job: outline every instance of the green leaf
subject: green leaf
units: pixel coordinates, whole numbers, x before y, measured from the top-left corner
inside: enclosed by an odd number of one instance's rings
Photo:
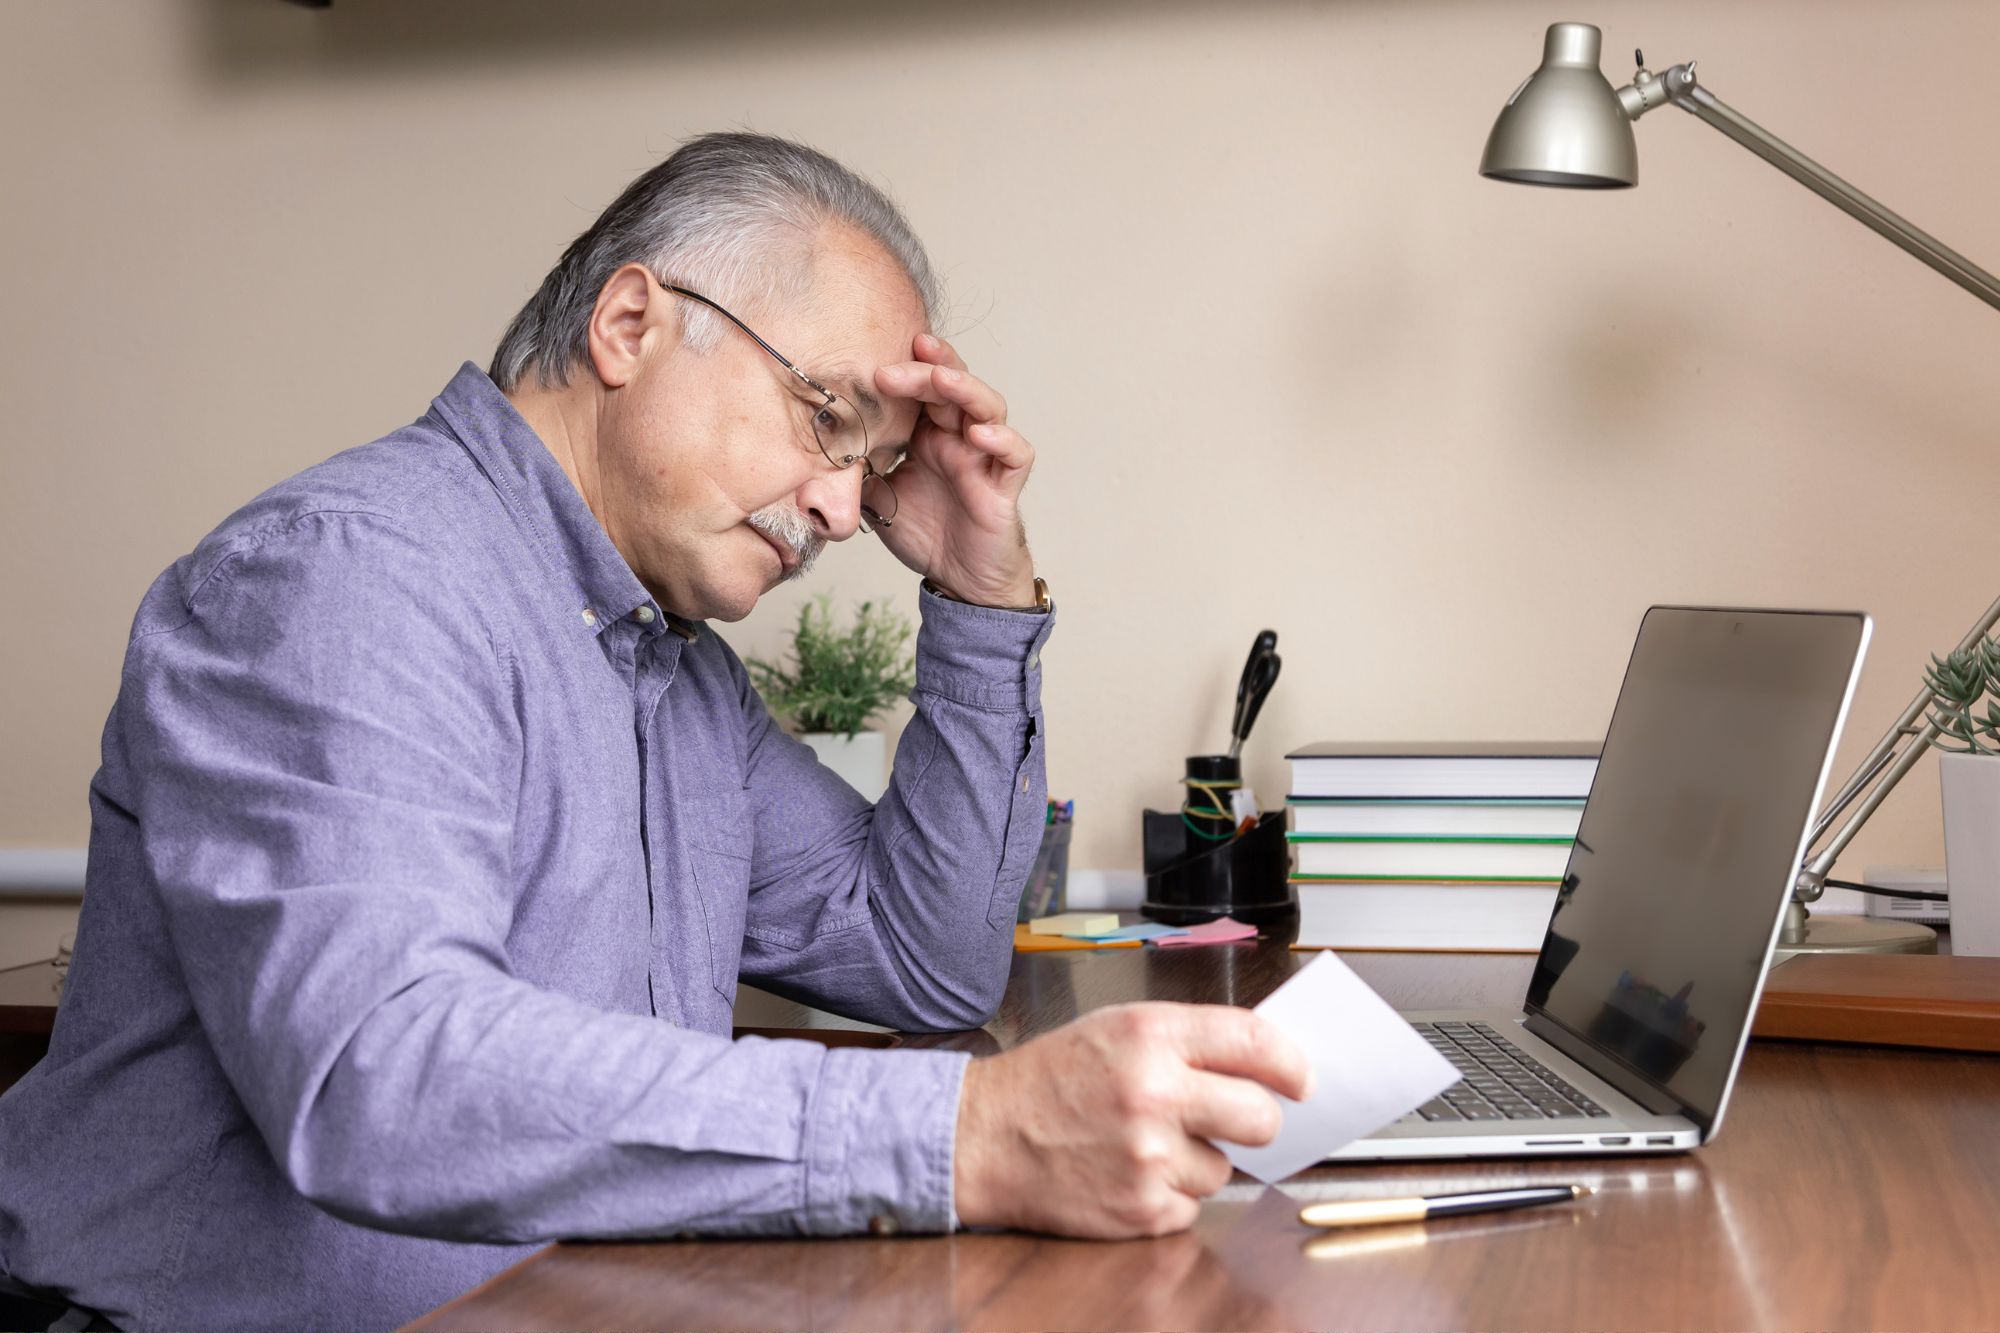
[[[1955,709],[1967,708],[1979,699],[1986,689],[1986,678],[1979,648],[1953,651],[1948,658],[1940,660],[1934,654],[1925,675],[1926,683],[1941,702]]]
[[[852,627],[836,629],[827,593],[800,608],[789,664],[750,659],[745,662],[753,682],[773,710],[790,718],[800,732],[832,732],[852,737],[877,713],[914,689],[914,658],[908,647],[913,631],[909,621],[889,606],[860,602]]]
[[[1988,753],[2000,749],[2000,678],[2000,642],[1990,635],[1975,645],[1955,651],[1942,660],[1933,654],[1923,678],[1933,697],[1927,715],[1940,734],[1930,742],[1936,748],[1956,753]],[[1974,707],[1984,697],[1987,706],[1983,717],[1975,714]]]

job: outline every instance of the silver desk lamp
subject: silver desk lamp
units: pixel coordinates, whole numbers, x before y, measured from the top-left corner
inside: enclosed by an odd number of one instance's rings
[[[2000,308],[2000,280],[1734,111],[1697,83],[1693,60],[1655,75],[1640,65],[1631,83],[1615,90],[1599,70],[1602,32],[1590,24],[1565,22],[1548,27],[1542,65],[1509,97],[1488,138],[1479,171],[1490,179],[1571,188],[1624,188],[1637,182],[1637,153],[1632,121],[1669,103],[1697,117],[1996,308]],[[1918,761],[1940,729],[1926,719],[1934,696],[1924,688],[1821,813],[1815,826],[1779,939],[1778,957],[1801,952],[1933,952],[1935,932],[1909,923],[1811,916],[1806,906],[1821,897],[1836,859],[1893,788]],[[1998,599],[1960,643],[1962,648],[1977,643],[2000,619]]]

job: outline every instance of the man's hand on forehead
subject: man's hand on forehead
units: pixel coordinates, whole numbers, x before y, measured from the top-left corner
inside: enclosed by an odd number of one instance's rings
[[[913,350],[917,360],[888,364],[876,370],[876,385],[888,396],[914,400],[924,405],[920,425],[926,419],[941,431],[964,438],[989,455],[1010,466],[1025,467],[1032,459],[1032,448],[1006,425],[1007,404],[1003,395],[970,372],[951,344],[928,333],[917,336]]]
[[[971,373],[951,345],[926,332],[913,339],[912,360],[883,365],[874,372],[875,387],[885,396],[922,405],[907,458],[893,475],[900,505],[893,526],[881,530],[882,539],[900,559],[954,597],[993,606],[1022,606],[1034,601],[1033,570],[1016,504],[1034,460],[1033,446],[1007,423],[1008,405],[1001,393]]]
[[[970,374],[953,347],[930,334],[919,335],[913,350],[919,359],[882,366],[876,373],[877,385],[887,394],[924,403],[926,416],[944,431],[962,432],[968,418],[977,423],[1005,424],[1006,401],[995,389]]]

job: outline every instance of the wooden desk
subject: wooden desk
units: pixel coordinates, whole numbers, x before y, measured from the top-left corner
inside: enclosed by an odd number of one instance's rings
[[[53,961],[41,961],[0,970],[0,1033],[26,1034],[47,1038],[52,1032],[58,997],[57,987],[58,969]]]
[[[1679,1157],[1323,1168],[1270,1191],[1243,1177],[1206,1205],[1194,1230],[1159,1240],[1102,1244],[1017,1235],[553,1245],[418,1322],[415,1329],[750,1328],[1548,1329],[1992,1327],[2000,1312],[2000,1057],[1798,1043],[1752,1043],[1721,1135],[1711,1147]],[[1011,1046],[1091,1008],[1137,998],[1255,1003],[1310,957],[1267,943],[1216,948],[1017,955],[1004,1010],[985,1031],[942,1043]],[[1552,1182],[1592,1182],[1602,1192],[1578,1206],[1343,1235],[1314,1232],[1296,1222],[1297,1199],[1440,1191],[1493,1181]],[[1524,993],[1529,957],[1369,954],[1347,959],[1381,993],[1402,1006],[1511,1002]],[[798,1008],[791,1026],[829,1022]]]

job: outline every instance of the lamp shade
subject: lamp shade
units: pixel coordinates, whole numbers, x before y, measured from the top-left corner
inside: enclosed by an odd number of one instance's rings
[[[1593,24],[1555,23],[1547,29],[1543,62],[1505,104],[1490,133],[1480,167],[1482,176],[1523,183],[1576,188],[1617,188],[1635,186],[1637,179],[1636,145],[1630,117],[1599,67],[1602,33]]]

